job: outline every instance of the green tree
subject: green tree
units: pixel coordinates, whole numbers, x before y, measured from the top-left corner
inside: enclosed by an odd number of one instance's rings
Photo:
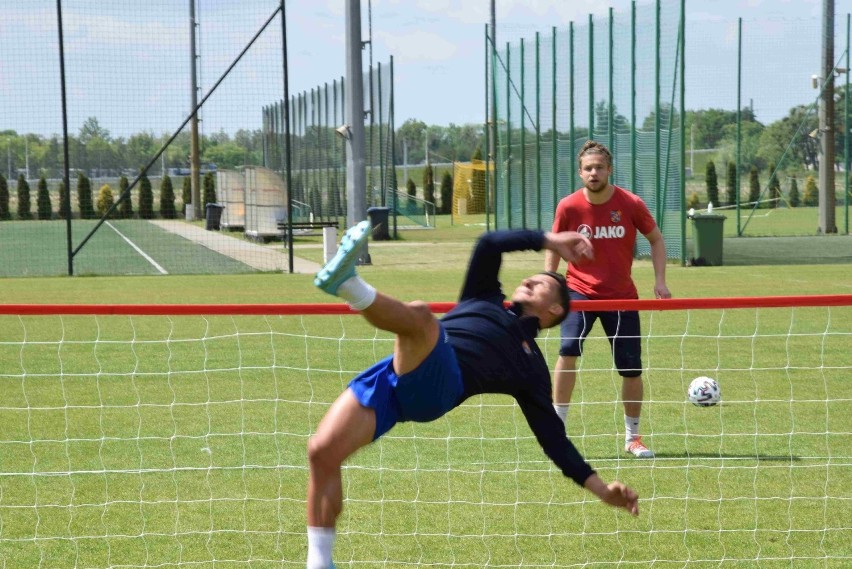
[[[757,156],[760,145],[760,137],[765,127],[760,123],[743,120],[741,127],[740,164],[751,164],[761,169],[766,166],[765,158]],[[724,126],[722,139],[720,140],[718,156],[723,160],[736,163],[737,137],[736,124]]]
[[[162,177],[160,189],[160,215],[165,219],[176,219],[175,196],[171,179],[167,174]]]
[[[18,219],[25,220],[32,219],[30,192],[30,187],[24,175],[20,174],[18,178],[17,188],[18,204],[17,209]]]
[[[707,162],[706,167],[705,177],[707,197],[708,202],[713,204],[716,206],[721,205],[719,201],[719,193],[718,182],[715,164],[712,160]]]
[[[206,147],[202,158],[205,163],[211,163],[216,164],[218,168],[234,168],[243,165],[247,162],[247,150],[243,147],[234,142],[229,141]]]
[[[428,128],[424,122],[416,119],[408,119],[397,129],[395,139],[398,145],[397,154],[400,158],[404,157],[404,149],[407,145],[408,153],[408,164],[415,164],[425,160],[424,150],[424,144],[426,132]]]
[[[770,177],[768,185],[769,197],[771,200],[769,207],[774,208],[778,207],[782,195],[780,183],[777,173],[777,168],[775,163],[771,163],[768,169]]]
[[[96,205],[98,213],[102,216],[113,207],[114,201],[113,193],[109,184],[104,184],[99,191]]]
[[[790,207],[798,207],[800,204],[800,197],[798,187],[797,179],[795,175],[791,178],[790,188],[788,194],[788,200]]]
[[[139,217],[142,219],[151,219],[154,217],[153,206],[153,194],[151,182],[147,176],[147,173],[143,173],[139,180]]]
[[[45,176],[41,176],[38,183],[37,200],[37,206],[38,218],[41,220],[50,220],[52,217],[52,206],[47,181]]]
[[[206,207],[208,203],[217,203],[217,198],[215,184],[215,178],[213,172],[208,172],[203,179],[203,191],[202,208],[206,213]]]
[[[431,203],[435,204],[435,195],[434,172],[431,164],[427,163],[427,164],[423,172],[423,178],[424,200]]]
[[[736,110],[711,109],[698,110],[696,111],[686,111],[685,117],[686,131],[692,137],[694,148],[705,149],[717,148],[721,139],[723,130],[727,125],[736,124]],[[749,109],[745,109],[741,120],[753,120],[753,114]]]
[[[120,201],[119,206],[119,216],[126,219],[132,218],[133,214],[132,195],[126,191],[130,185],[126,176],[121,176],[119,180],[119,197]]]
[[[752,166],[749,175],[749,194],[748,201],[750,202],[750,206],[754,207],[759,200],[761,191],[758,170],[756,166]]]
[[[60,219],[67,219],[66,212],[70,210],[70,202],[69,193],[65,185],[64,180],[59,181],[59,211],[58,211]]]
[[[446,214],[452,214],[452,208],[453,178],[449,171],[445,171],[442,177],[440,188],[441,202],[441,213]]]
[[[95,217],[91,186],[89,178],[84,173],[78,174],[77,187],[78,206],[81,219],[91,219]]]
[[[802,201],[804,206],[809,207],[817,206],[819,201],[818,191],[816,181],[813,175],[807,175],[805,182],[805,187]]]
[[[10,196],[9,197],[8,183],[5,177],[0,173],[0,220],[7,220],[11,217],[9,208]]]
[[[736,164],[733,162],[728,162],[726,179],[727,195],[727,205],[735,205],[737,201],[737,196],[739,192],[737,185],[737,177]]]
[[[412,197],[416,197],[416,190],[417,190],[415,182],[410,178],[409,178],[406,185],[408,195]]]
[[[184,176],[182,184],[182,211],[185,212],[188,205],[191,205],[192,200],[191,183],[191,176]]]

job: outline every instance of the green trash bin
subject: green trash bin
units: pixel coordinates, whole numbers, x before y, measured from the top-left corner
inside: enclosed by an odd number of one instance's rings
[[[723,262],[723,225],[726,218],[724,215],[712,214],[704,214],[692,216],[693,228],[694,256],[691,263],[695,266],[721,266]]]

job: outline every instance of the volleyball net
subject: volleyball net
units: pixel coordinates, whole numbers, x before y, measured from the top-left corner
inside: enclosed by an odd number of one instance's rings
[[[433,424],[402,423],[344,465],[345,506],[339,522],[334,562],[346,568],[382,565],[604,567],[619,565],[735,566],[739,564],[843,566],[852,560],[849,508],[852,503],[852,396],[852,295],[832,296],[577,302],[575,309],[641,310],[645,395],[641,431],[657,458],[643,461],[624,454],[621,379],[612,365],[607,338],[594,334],[587,339],[568,422],[569,437],[605,480],[622,479],[641,495],[638,519],[609,508],[565,478],[545,457],[513,399],[502,395],[475,396]],[[38,305],[0,305],[0,553],[5,567],[304,567],[305,557],[306,443],[324,413],[356,373],[392,351],[393,337],[374,329],[344,305]],[[686,385],[700,374],[714,377],[723,389],[720,406],[697,408],[686,400]],[[552,329],[538,340],[551,366],[558,354],[560,334]],[[434,304],[436,314],[452,305]]]

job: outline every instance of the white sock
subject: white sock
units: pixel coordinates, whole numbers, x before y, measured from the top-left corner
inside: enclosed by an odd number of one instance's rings
[[[337,290],[337,296],[345,300],[355,311],[362,311],[371,305],[374,301],[376,297],[376,289],[367,283],[360,277],[360,276],[355,275],[342,283]]]
[[[639,435],[639,427],[640,417],[630,417],[625,414],[624,419],[626,434],[625,440],[628,442],[640,436]]]
[[[315,527],[308,527],[307,532],[308,542],[307,569],[330,569],[332,561],[332,554],[336,533],[335,528]]]
[[[569,408],[569,404],[562,404],[554,403],[553,405],[555,410],[561,421],[565,424],[567,420],[567,416]]]

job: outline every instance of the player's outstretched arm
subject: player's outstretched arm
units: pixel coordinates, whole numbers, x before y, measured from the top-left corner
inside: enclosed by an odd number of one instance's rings
[[[584,487],[596,495],[604,502],[612,506],[622,508],[629,512],[634,516],[638,516],[638,494],[633,490],[617,480],[609,484],[604,483],[597,474],[593,474],[585,480]]]
[[[543,248],[552,251],[567,261],[575,263],[584,259],[593,259],[594,255],[592,243],[588,238],[577,232],[570,231],[556,233],[552,232],[546,232],[544,236]]]

